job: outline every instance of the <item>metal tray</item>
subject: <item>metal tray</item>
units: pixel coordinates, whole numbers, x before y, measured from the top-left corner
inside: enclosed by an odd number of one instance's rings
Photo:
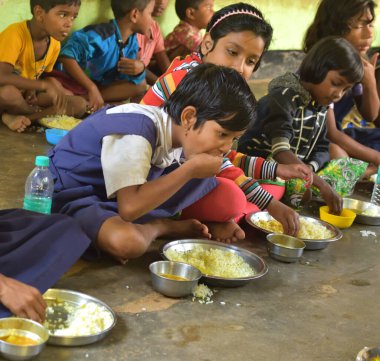
[[[200,246],[206,249],[218,249],[230,252],[240,256],[255,270],[256,274],[252,276],[241,278],[226,278],[207,275],[203,275],[203,280],[210,285],[224,287],[236,287],[244,285],[251,281],[259,278],[265,275],[268,271],[267,265],[263,259],[255,254],[239,247],[214,241],[199,239],[183,239],[170,242],[163,246],[161,253],[164,259],[168,259],[165,254],[167,250],[172,249],[179,252],[189,251],[196,246]]]
[[[109,311],[113,320],[112,324],[101,332],[84,336],[58,336],[51,332],[51,328],[48,328],[50,336],[47,343],[54,345],[71,346],[87,345],[98,341],[104,338],[116,324],[116,314],[110,307],[98,299],[80,292],[62,289],[49,289],[44,293],[43,297],[48,306],[52,307],[54,312],[52,313],[47,312],[46,317],[47,321],[54,324],[55,323],[65,321],[70,316],[67,307],[62,306],[62,302],[75,309],[90,301],[104,307],[108,311]]]
[[[349,198],[343,198],[343,207],[354,211],[357,215],[354,221],[361,224],[370,225],[380,225],[380,206],[367,202],[355,199]],[[369,216],[360,213],[368,210],[372,210],[376,212],[376,216]]]
[[[306,245],[305,250],[318,250],[323,249],[327,247],[329,243],[339,240],[342,236],[342,232],[336,227],[328,223],[314,217],[300,216],[300,218],[310,222],[321,224],[334,233],[333,237],[326,239],[304,239],[300,238]],[[267,234],[274,232],[268,230],[257,225],[258,220],[263,220],[268,221],[273,220],[273,217],[266,211],[248,214],[245,219],[248,223],[255,228]]]

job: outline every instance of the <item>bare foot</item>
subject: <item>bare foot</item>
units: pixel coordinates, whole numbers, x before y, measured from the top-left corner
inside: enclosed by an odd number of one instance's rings
[[[85,99],[79,96],[60,95],[57,99],[56,103],[51,109],[52,115],[65,115],[77,117],[82,117],[86,112],[88,103]]]
[[[25,116],[21,115],[15,115],[4,113],[2,115],[2,121],[10,130],[20,132],[20,133],[24,131],[31,123],[30,119]]]
[[[236,242],[245,238],[245,233],[236,222],[230,221],[231,222],[215,223],[207,223],[209,230],[211,234],[211,238],[214,240],[226,243]]]

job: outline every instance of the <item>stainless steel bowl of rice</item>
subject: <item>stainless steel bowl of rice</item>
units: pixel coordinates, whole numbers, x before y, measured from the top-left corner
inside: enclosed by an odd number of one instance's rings
[[[342,232],[336,227],[317,218],[304,216],[300,215],[300,220],[301,228],[297,237],[305,243],[305,250],[318,250],[326,248],[329,244],[342,238]],[[255,228],[267,234],[272,233],[283,233],[282,225],[266,211],[248,214],[245,219],[248,223]]]
[[[230,287],[236,287],[244,285],[251,281],[259,278],[265,275],[268,270],[266,263],[262,258],[252,252],[239,247],[214,241],[202,239],[182,239],[167,243],[162,249],[162,255],[164,259],[190,264],[200,270],[203,276],[203,281],[213,286]]]

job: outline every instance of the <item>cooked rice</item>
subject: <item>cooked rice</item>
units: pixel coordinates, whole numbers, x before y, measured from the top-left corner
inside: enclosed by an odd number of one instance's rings
[[[198,284],[193,291],[193,301],[198,300],[198,302],[202,304],[206,304],[213,303],[213,301],[211,299],[213,295],[213,291],[205,285],[203,284]]]
[[[242,257],[235,254],[235,253],[212,248],[206,249],[199,245],[197,245],[189,251],[180,252],[173,249],[169,249],[164,253],[169,260],[187,263],[197,268],[205,275],[227,278],[240,278],[252,276],[256,273]]]
[[[63,115],[56,115],[54,116],[48,116],[41,119],[39,121],[40,124],[47,127],[60,129],[69,130],[70,130],[79,124],[82,120],[75,118],[71,116]]]
[[[310,222],[306,220],[301,218],[300,221],[300,230],[296,237],[303,239],[327,239],[333,237],[334,233],[323,225],[319,223]],[[283,228],[280,222],[274,219],[268,221],[260,219],[254,223],[261,228],[271,232],[278,233],[283,233]]]
[[[59,304],[66,310],[70,317],[65,321],[62,320],[61,324],[57,323],[52,324],[45,320],[44,326],[48,328],[51,334],[55,336],[67,336],[71,337],[76,336],[85,336],[97,334],[109,328],[113,322],[113,316],[105,307],[94,302],[89,302],[77,307],[74,307],[67,302],[63,302]],[[54,313],[54,307],[49,306],[47,310],[48,315]]]

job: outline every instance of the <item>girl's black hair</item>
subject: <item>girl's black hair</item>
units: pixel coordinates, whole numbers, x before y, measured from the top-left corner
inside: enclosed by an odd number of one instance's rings
[[[81,0],[30,0],[30,4],[31,12],[33,15],[33,10],[35,6],[39,5],[42,8],[47,12],[56,6],[61,5],[71,5],[80,6],[81,4]]]
[[[302,62],[299,71],[301,80],[315,84],[321,83],[325,78],[328,72],[334,70],[338,71],[340,75],[344,77],[349,83],[358,83],[363,79],[364,71],[361,56],[354,47],[346,39],[336,36],[328,36],[318,41],[308,52]]]
[[[214,43],[212,50],[214,49],[218,40],[233,32],[251,31],[257,36],[262,38],[264,41],[264,52],[268,49],[272,40],[273,33],[273,29],[269,23],[265,20],[261,11],[252,5],[240,2],[224,7],[215,13],[208,24],[206,30],[210,35]],[[236,14],[227,16],[226,15],[241,11],[246,11],[252,14]],[[257,70],[260,64],[261,58],[253,70]],[[221,20],[220,19],[225,16],[227,17]],[[258,15],[254,17],[253,13]]]
[[[363,14],[366,9],[369,9],[372,17],[371,22],[375,19],[375,9],[376,5],[373,0],[322,0],[319,5],[317,12],[313,21],[306,32],[303,45],[303,48],[305,52],[309,51],[316,42],[326,36],[334,35],[339,36],[343,36],[351,30],[350,25],[350,20],[356,16]]]
[[[244,79],[236,70],[229,68],[212,64],[205,63],[198,66],[186,75],[169,99],[163,105],[165,110],[173,119],[176,124],[181,124],[181,114],[184,108],[188,106],[195,106],[197,113],[197,120],[194,126],[194,129],[201,127],[205,122],[211,120],[215,121],[226,130],[235,131],[245,130],[250,122],[254,122],[256,117],[256,100],[247,83]]]
[[[175,3],[175,10],[177,15],[179,19],[184,20],[185,20],[186,16],[186,11],[188,8],[192,8],[197,9],[201,2],[202,4],[203,0],[176,0]]]
[[[143,11],[147,6],[151,0],[111,0],[111,6],[113,14],[116,20],[122,18],[132,10],[136,8],[140,11]]]

